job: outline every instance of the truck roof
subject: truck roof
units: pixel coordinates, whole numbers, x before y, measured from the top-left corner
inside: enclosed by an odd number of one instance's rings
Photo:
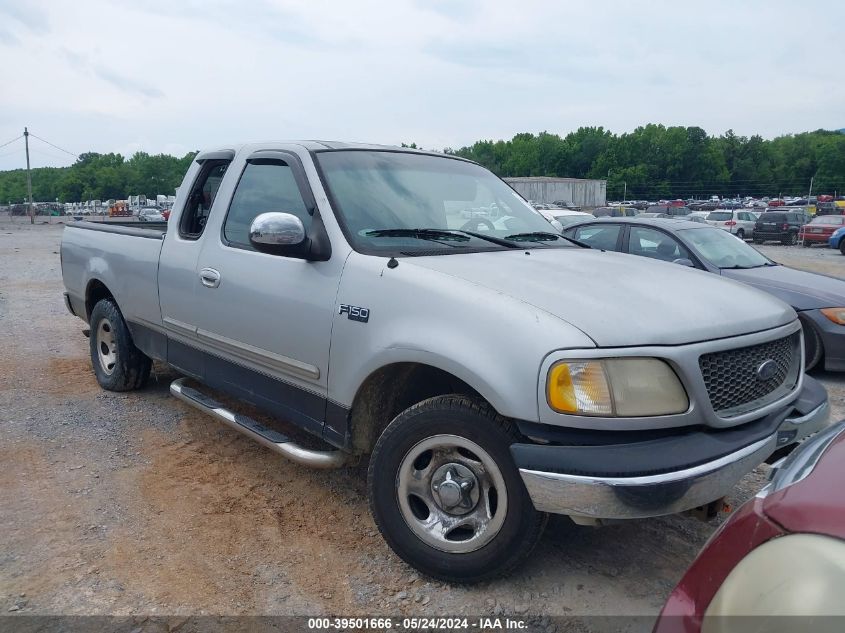
[[[473,161],[451,154],[414,148],[391,145],[364,143],[354,143],[339,141],[315,140],[270,140],[246,143],[203,149],[198,156],[214,153],[227,152],[239,153],[243,150],[254,151],[265,149],[281,149],[293,145],[297,145],[309,151],[354,149],[355,150],[367,150],[396,151],[451,158],[473,163]]]

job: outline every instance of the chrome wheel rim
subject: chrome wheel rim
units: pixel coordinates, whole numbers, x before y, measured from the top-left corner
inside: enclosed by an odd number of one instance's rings
[[[117,345],[112,325],[108,319],[101,319],[97,327],[95,341],[100,365],[103,372],[108,375],[113,374],[117,359]]]
[[[414,445],[402,459],[397,476],[397,488],[398,502],[403,519],[414,534],[428,545],[441,551],[455,553],[467,553],[479,549],[490,542],[500,531],[507,513],[507,492],[501,471],[491,456],[477,444],[463,437],[443,434],[427,438]]]

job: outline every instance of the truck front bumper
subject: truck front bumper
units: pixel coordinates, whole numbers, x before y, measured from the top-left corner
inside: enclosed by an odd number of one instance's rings
[[[749,434],[736,431],[690,432],[684,435],[638,442],[600,446],[566,446],[518,444],[512,445],[511,450],[527,490],[537,510],[580,517],[608,519],[630,519],[673,514],[705,505],[728,494],[737,482],[778,449],[799,442],[828,425],[830,411],[827,395],[823,388],[810,377],[805,377],[805,385],[798,399],[785,411],[772,414],[765,419],[742,426],[757,425],[751,442],[736,448],[735,439],[748,440]],[[595,465],[595,473],[587,464],[594,463],[604,452],[608,458]],[[686,453],[690,464],[678,467]]]

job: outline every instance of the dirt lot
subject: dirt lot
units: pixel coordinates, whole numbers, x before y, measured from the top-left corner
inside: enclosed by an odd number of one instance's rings
[[[428,581],[398,560],[380,538],[369,515],[360,470],[317,472],[294,465],[169,397],[167,388],[173,375],[159,366],[150,385],[141,392],[122,394],[100,391],[92,374],[81,322],[64,311],[58,252],[62,227],[13,223],[0,217],[0,566],[0,614],[325,614],[346,615],[527,614],[550,631],[556,627],[544,616],[633,615],[653,616],[718,521],[706,524],[684,516],[624,523],[597,529],[578,527],[561,517],[554,518],[530,562],[510,578],[467,588]],[[760,249],[782,263],[845,277],[845,258],[831,250],[768,246]],[[830,390],[834,419],[845,417],[845,377],[820,372],[818,376]],[[767,469],[761,468],[738,485],[736,502],[751,496],[763,483]]]

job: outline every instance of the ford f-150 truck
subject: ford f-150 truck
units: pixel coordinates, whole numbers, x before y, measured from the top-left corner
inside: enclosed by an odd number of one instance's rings
[[[155,358],[184,374],[171,385],[173,395],[297,462],[318,467],[341,467],[368,458],[368,493],[373,517],[388,544],[405,561],[432,577],[469,582],[507,572],[528,555],[540,537],[548,513],[563,513],[580,523],[654,516],[712,507],[752,468],[827,424],[828,404],[825,390],[803,372],[801,327],[792,308],[755,289],[690,269],[585,247],[564,237],[501,180],[477,164],[452,156],[379,146],[318,142],[271,142],[200,152],[183,179],[169,223],[143,225],[76,222],[64,231],[61,255],[67,309],[88,323],[92,367],[102,388],[121,391],[143,387]],[[310,448],[214,399],[217,391],[314,434],[324,446]],[[465,210],[495,209],[480,218]]]

